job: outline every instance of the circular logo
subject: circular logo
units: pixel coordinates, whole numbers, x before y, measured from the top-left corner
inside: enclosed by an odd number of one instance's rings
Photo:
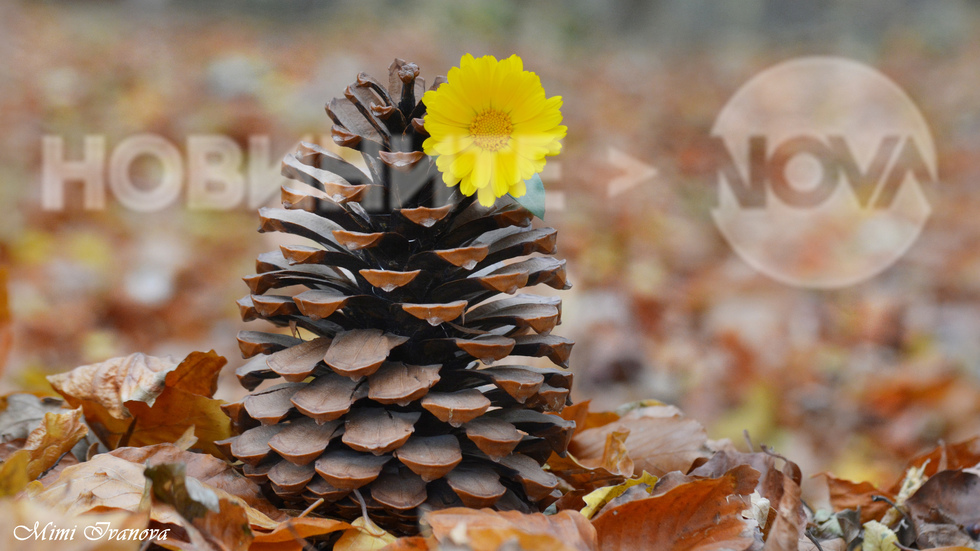
[[[719,229],[739,256],[759,272],[786,284],[810,288],[841,288],[873,277],[895,263],[915,242],[931,211],[922,186],[936,182],[936,151],[928,126],[913,102],[894,82],[871,67],[842,57],[805,57],[781,63],[758,74],[736,92],[717,117],[711,139],[718,182],[718,197],[712,215]]]

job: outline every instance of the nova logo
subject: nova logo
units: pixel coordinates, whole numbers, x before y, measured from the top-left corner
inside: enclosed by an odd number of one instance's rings
[[[717,202],[712,214],[720,230],[739,256],[760,272],[786,284],[811,288],[837,288],[859,283],[880,273],[899,259],[916,240],[931,211],[922,187],[936,183],[936,152],[929,129],[915,105],[897,85],[870,67],[842,58],[812,57],[784,62],[757,75],[737,92],[719,114],[712,131],[712,146],[718,183]]]

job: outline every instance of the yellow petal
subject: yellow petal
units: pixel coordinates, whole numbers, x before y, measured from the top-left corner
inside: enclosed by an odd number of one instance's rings
[[[478,155],[471,175],[473,186],[479,189],[489,186],[492,173],[492,154],[482,150]]]
[[[487,186],[478,190],[478,199],[481,205],[487,207],[491,207],[495,202],[497,197],[490,186]]]

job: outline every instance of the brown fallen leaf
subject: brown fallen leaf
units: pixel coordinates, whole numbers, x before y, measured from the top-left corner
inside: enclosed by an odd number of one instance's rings
[[[36,480],[56,466],[65,455],[88,433],[88,429],[82,420],[82,413],[80,409],[66,411],[66,413],[46,413],[41,425],[29,434],[22,449],[14,453],[14,455],[22,454],[27,456],[26,473],[28,480]]]
[[[0,549],[9,550],[29,548],[33,551],[137,551],[143,544],[139,541],[112,539],[100,527],[109,526],[120,530],[135,529],[142,531],[147,525],[146,515],[125,512],[97,513],[80,516],[72,516],[24,499],[0,499]],[[69,540],[38,539],[32,535],[35,525],[42,531],[70,529],[74,530],[74,537]]]
[[[282,521],[272,532],[254,532],[255,537],[248,551],[302,551],[305,547],[305,538],[325,535],[333,532],[350,529],[351,525],[346,522],[332,519],[308,517],[297,517]]]
[[[589,410],[591,400],[585,400],[565,407],[559,414],[563,419],[576,421],[576,430],[580,431],[592,428],[603,426],[616,421],[622,416],[615,412],[593,412]]]
[[[961,470],[947,470],[938,473],[931,477],[906,501],[905,506],[918,536],[917,543],[922,548],[956,545],[977,549],[977,542],[966,532],[965,528],[980,522],[980,476],[972,472]]]
[[[770,500],[770,515],[764,531],[765,546],[763,551],[797,551],[807,523],[807,517],[802,505],[802,491],[800,485],[791,477],[780,472],[782,487],[778,500],[774,501]]]
[[[980,435],[968,440],[951,444],[943,443],[931,450],[917,456],[910,460],[907,468],[926,466],[922,474],[926,477],[930,477],[941,471],[970,468],[980,464]],[[892,489],[893,493],[897,493],[903,481],[899,480]]]
[[[41,424],[28,435],[21,449],[14,452],[6,458],[0,470],[0,477],[3,481],[0,496],[12,495],[24,489],[30,481],[38,479],[56,466],[87,433],[88,429],[82,421],[82,414],[79,410],[65,410],[65,413],[46,413]]]
[[[615,550],[649,549],[714,551],[729,550],[743,551],[757,545],[761,537],[754,522],[747,521],[741,514],[749,505],[748,497],[758,482],[758,472],[747,466],[739,466],[721,478],[693,480],[676,486],[662,494],[629,502],[603,510],[593,523],[598,535],[600,550]]]
[[[0,497],[6,497],[14,495],[21,491],[30,484],[31,480],[28,477],[27,471],[30,458],[27,454],[20,454],[15,452],[0,465]]]
[[[149,490],[154,502],[158,501],[171,507],[186,521],[179,524],[191,537],[191,543],[194,548],[202,549],[201,541],[208,543],[209,547],[223,551],[243,551],[247,550],[253,538],[246,509],[240,501],[228,499],[220,495],[217,490],[206,486],[193,477],[188,477],[186,465],[182,463],[164,463],[145,468],[144,474],[151,482]]]
[[[381,551],[433,551],[438,548],[432,546],[429,539],[422,537],[414,536],[416,537],[406,537],[400,538],[382,549]]]
[[[222,401],[210,398],[216,387],[217,375],[227,360],[211,351],[206,353],[193,352],[178,364],[172,360],[137,354],[79,367],[67,373],[47,377],[53,387],[74,407],[82,407],[87,422],[103,443],[111,449],[127,446],[140,446],[175,441],[190,427],[194,427],[202,449],[221,458],[220,452],[213,442],[231,436],[230,421],[220,408]]]
[[[25,439],[29,433],[40,425],[45,413],[52,412],[59,413],[68,409],[64,400],[58,398],[38,396],[30,393],[14,393],[0,397],[0,441],[7,442],[19,439]]]
[[[535,514],[524,514],[514,511],[499,512],[488,509],[477,510],[461,508],[452,508],[426,513],[421,522],[430,527],[432,536],[440,543],[452,542],[454,537],[465,536],[473,551],[496,551],[501,542],[494,533],[507,534],[523,544],[535,546],[527,549],[547,549],[551,551],[593,551],[599,548],[595,529],[582,515],[574,511],[562,511],[554,515]],[[551,547],[539,547],[547,543]],[[464,526],[465,530],[458,527]]]
[[[209,455],[191,452],[181,449],[175,445],[166,443],[138,448],[131,447],[121,448],[108,453],[136,464],[152,466],[177,462],[185,464],[187,476],[192,477],[209,487],[217,489],[239,498],[252,508],[275,521],[283,521],[289,519],[287,515],[274,506],[263,497],[259,488],[255,483],[239,473],[226,462]],[[278,524],[269,525],[257,517],[253,523],[253,528],[266,529],[278,528]]]
[[[770,504],[769,514],[763,530],[767,548],[780,550],[785,549],[795,551],[806,524],[806,517],[801,498],[801,485],[802,478],[800,468],[793,462],[770,453],[757,452],[751,453],[740,453],[732,447],[720,450],[705,461],[699,460],[699,465],[689,473],[693,476],[716,478],[740,465],[747,465],[760,473],[759,481],[755,489],[761,497],[767,499]],[[782,470],[776,467],[777,460],[782,460],[784,464]]]
[[[395,542],[397,538],[378,526],[368,518],[361,516],[352,522],[349,528],[345,530],[334,544],[333,551],[378,551]]]
[[[96,455],[89,461],[64,469],[56,480],[45,487],[39,482],[31,483],[22,495],[44,506],[64,511],[71,516],[109,510],[140,511],[149,506],[149,517],[152,523],[175,530],[182,529],[187,536],[183,539],[171,537],[163,546],[176,549],[194,549],[207,542],[205,549],[214,547],[217,540],[227,540],[234,545],[240,545],[242,540],[241,520],[254,531],[273,532],[280,526],[280,522],[272,519],[231,491],[242,493],[245,486],[230,480],[232,475],[217,468],[217,459],[201,454],[186,453],[176,455],[186,460],[185,480],[217,497],[218,518],[205,518],[200,527],[177,511],[179,507],[158,498],[151,503],[146,500],[145,492],[147,479],[144,475],[145,465],[129,461],[123,457],[144,460],[158,466],[171,464],[157,462],[175,455],[165,444],[157,448],[159,458],[138,450],[121,449],[116,451],[122,458],[110,453]],[[218,486],[206,484],[190,476],[192,472],[206,477]],[[248,498],[253,504],[264,500],[258,494]],[[208,535],[213,533],[224,534],[215,540]],[[199,455],[201,459],[194,460],[190,455]],[[271,505],[267,503],[262,508],[268,511]]]
[[[605,443],[599,457],[578,458],[570,452],[564,458],[552,452],[547,464],[549,470],[566,481],[583,494],[602,487],[619,484],[632,475],[634,471],[634,464],[627,451],[626,442],[630,432],[624,429],[611,431],[605,434]]]
[[[894,494],[888,491],[881,490],[869,482],[855,482],[838,478],[828,473],[822,473],[815,476],[821,476],[825,479],[829,493],[830,502],[836,512],[847,509],[860,510],[861,514],[860,519],[862,524],[872,520],[880,520],[891,507],[885,502],[873,500],[874,496],[883,496],[894,500]]]
[[[72,516],[110,510],[136,512],[141,510],[146,480],[143,474],[144,466],[107,454],[98,454],[89,461],[64,469],[56,480],[46,486],[38,482],[31,483],[22,495],[44,506],[63,511]],[[150,519],[165,524],[179,524],[179,515],[173,510],[154,510],[150,514]]]
[[[638,408],[628,412],[617,420],[598,427],[576,432],[569,447],[569,452],[581,462],[595,461],[603,457],[609,434],[629,430],[625,443],[626,450],[633,463],[635,471],[646,471],[658,477],[670,471],[687,471],[695,460],[705,455],[703,447],[707,441],[705,430],[699,423],[685,417],[676,407],[659,405]]]

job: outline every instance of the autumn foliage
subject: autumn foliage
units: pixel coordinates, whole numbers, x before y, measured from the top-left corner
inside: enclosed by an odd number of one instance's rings
[[[977,549],[980,484],[980,438],[937,447],[910,460],[906,476],[887,489],[822,474],[830,508],[811,508],[801,500],[802,473],[795,463],[770,450],[742,452],[729,441],[710,441],[701,426],[674,407],[651,401],[627,405],[616,412],[591,412],[586,401],[567,408],[562,414],[579,426],[566,457],[551,456],[547,468],[561,479],[562,498],[544,514],[457,508],[426,512],[421,518],[422,536],[396,538],[363,516],[351,523],[275,506],[252,481],[238,473],[212,443],[229,430],[229,418],[213,413],[216,376],[225,360],[212,352],[194,352],[180,362],[136,354],[51,377],[52,385],[64,400],[19,393],[7,396],[0,403],[0,429],[6,441],[0,446],[1,540],[9,550],[22,543],[11,539],[14,527],[36,521],[84,527],[107,522],[116,529],[168,535],[151,543],[163,549],[268,550],[332,549],[585,551],[650,549],[689,550],[903,549]],[[101,542],[99,549],[139,549],[140,541]],[[60,549],[88,549],[91,542],[58,543]]]

